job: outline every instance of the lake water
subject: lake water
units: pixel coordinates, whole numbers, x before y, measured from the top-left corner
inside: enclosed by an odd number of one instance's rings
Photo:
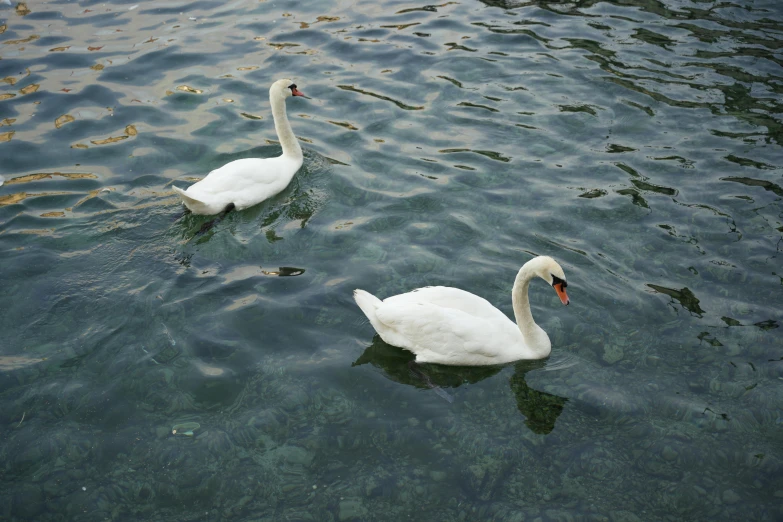
[[[586,521],[783,520],[783,69],[783,11],[778,0],[449,1],[435,6],[402,1],[36,2],[0,6],[0,390],[0,518],[5,520],[328,521]],[[543,281],[531,284],[533,314],[554,342],[550,359],[489,368],[407,367],[411,355],[381,342],[351,298],[355,287],[383,297],[427,285],[451,285],[479,294],[511,316],[510,290],[518,267],[536,254],[556,257],[568,277],[571,305],[565,308]],[[269,84],[289,76],[309,98],[288,99],[290,121],[305,150],[305,164],[286,191],[203,230],[209,218],[186,214],[171,186],[185,187],[231,159],[279,155],[268,102]]]

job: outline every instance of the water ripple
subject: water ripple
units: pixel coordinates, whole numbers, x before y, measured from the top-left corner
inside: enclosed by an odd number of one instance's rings
[[[6,436],[0,447],[0,515],[15,521],[108,518],[181,520],[185,511],[229,519],[493,519],[579,518],[594,512],[613,519],[773,520],[783,517],[777,503],[781,458],[774,430],[780,423],[781,196],[781,19],[774,0],[728,3],[591,0],[579,2],[519,1],[288,4],[238,1],[218,5],[211,2],[0,4],[0,249],[4,255],[0,379]],[[354,365],[373,335],[350,299],[354,287],[386,296],[424,285],[455,285],[480,295],[511,316],[510,285],[521,263],[537,254],[553,255],[565,266],[572,303],[567,309],[542,282],[531,283],[532,312],[553,341],[553,357],[542,368],[521,364],[480,373],[439,369],[423,375],[452,387],[446,402],[397,360],[406,354],[387,346],[386,365]],[[268,202],[229,216],[205,231],[206,218],[185,214],[170,185],[195,181],[230,160],[280,154],[267,100],[268,85],[276,77],[292,77],[309,98],[289,100],[288,115],[305,151],[305,163],[289,188]],[[198,423],[193,437],[171,435],[172,425]]]

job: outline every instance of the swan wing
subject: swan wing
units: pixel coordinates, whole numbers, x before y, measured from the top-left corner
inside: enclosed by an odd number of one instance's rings
[[[189,187],[187,191],[189,196],[202,201],[209,201],[217,198],[228,203],[234,203],[237,209],[247,208],[277,194],[287,186],[297,171],[301,166],[302,162],[292,158],[281,156],[281,157],[261,159],[257,158],[249,158],[236,160],[210,172],[204,179]]]
[[[387,298],[384,302],[402,304],[411,304],[425,302],[445,308],[458,310],[475,317],[482,318],[492,321],[504,321],[508,322],[508,318],[504,314],[485,299],[466,291],[451,287],[436,286],[420,288],[407,293]]]
[[[376,310],[376,317],[385,327],[379,333],[386,342],[407,349],[416,354],[418,362],[428,362],[455,365],[475,365],[498,364],[510,360],[505,349],[509,347],[508,324],[514,325],[501,313],[503,322],[478,316],[453,307],[446,307],[423,301],[411,303],[389,298]]]

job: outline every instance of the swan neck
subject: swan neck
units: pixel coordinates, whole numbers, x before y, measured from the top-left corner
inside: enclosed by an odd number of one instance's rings
[[[303,158],[302,150],[289,122],[287,117],[285,100],[278,95],[270,93],[270,100],[275,127],[280,142],[282,147],[283,156],[299,159]]]
[[[524,339],[526,347],[533,352],[535,356],[542,358],[548,356],[551,350],[551,344],[547,335],[537,324],[533,318],[530,307],[529,298],[528,294],[530,282],[536,275],[527,266],[523,266],[517,274],[512,291],[512,298],[513,308],[517,325]]]

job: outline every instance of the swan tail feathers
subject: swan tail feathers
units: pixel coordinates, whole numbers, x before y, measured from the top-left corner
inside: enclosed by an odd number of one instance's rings
[[[188,195],[186,191],[175,186],[171,186],[175,190],[182,200],[184,205],[193,212],[197,214],[204,214],[208,213],[208,206],[203,202],[189,195]]]
[[[353,295],[356,302],[359,307],[368,319],[377,332],[380,334],[384,327],[377,317],[376,311],[382,303],[382,301],[373,295],[361,289],[355,289]]]

